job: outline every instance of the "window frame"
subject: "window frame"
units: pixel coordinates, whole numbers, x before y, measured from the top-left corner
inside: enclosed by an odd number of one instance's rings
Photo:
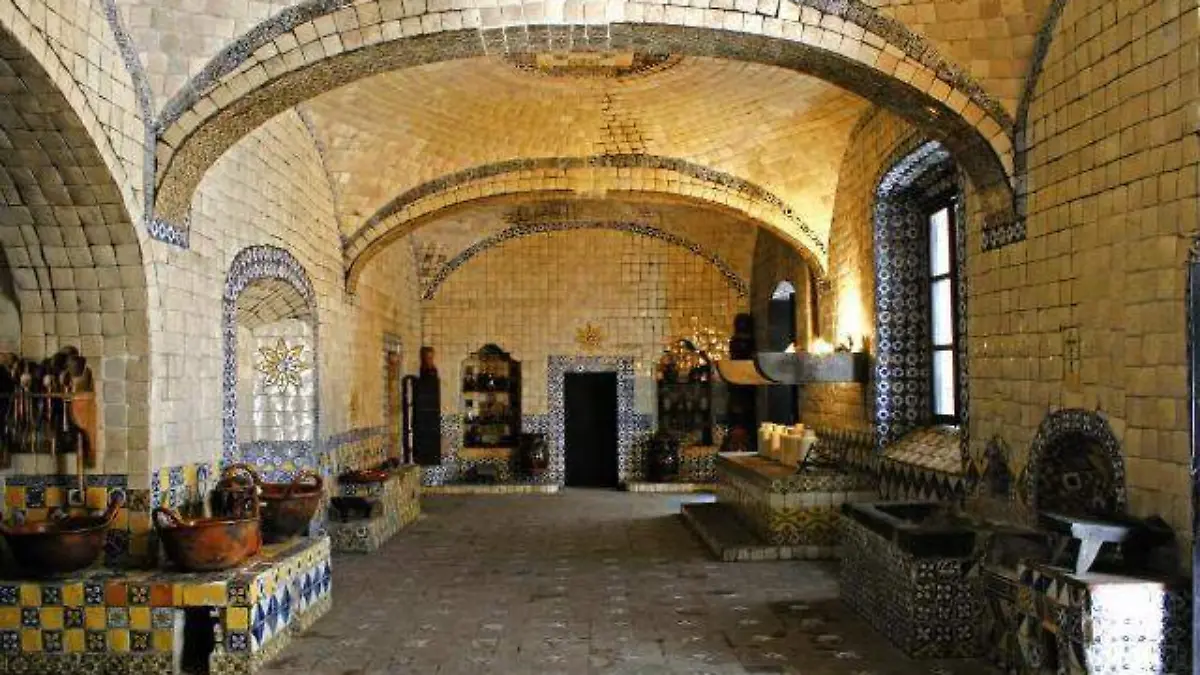
[[[959,297],[958,278],[959,264],[957,247],[958,241],[957,195],[930,203],[925,212],[924,225],[926,237],[926,250],[928,257],[925,273],[925,290],[928,301],[927,318],[929,329],[927,346],[930,359],[930,387],[929,402],[931,415],[934,423],[957,426],[962,422],[960,379],[959,328]],[[934,373],[934,362],[938,352],[949,352],[952,375],[953,415],[937,414],[937,389]],[[950,344],[938,344],[934,337],[934,285],[941,281],[948,281],[950,288],[950,305],[949,310],[951,326]],[[949,257],[949,267],[945,274],[933,275],[933,259],[932,222],[934,217],[944,209],[947,214],[947,242]]]

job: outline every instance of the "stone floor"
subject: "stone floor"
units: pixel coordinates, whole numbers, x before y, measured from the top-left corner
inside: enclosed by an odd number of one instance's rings
[[[334,572],[334,609],[266,671],[272,673],[316,673],[324,675],[538,673],[637,675],[781,673],[815,675],[983,674],[990,671],[975,662],[930,663],[910,661],[837,603],[836,568],[826,562],[715,563],[678,517],[679,504],[692,496],[568,490],[556,496],[439,496],[423,500],[425,515],[373,556],[336,558]]]

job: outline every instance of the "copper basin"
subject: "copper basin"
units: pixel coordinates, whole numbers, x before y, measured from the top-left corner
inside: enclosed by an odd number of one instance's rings
[[[224,474],[228,480],[240,472],[249,474],[258,488],[258,496],[261,506],[263,537],[269,542],[280,542],[304,534],[320,505],[323,493],[323,481],[319,475],[309,469],[298,472],[291,483],[265,483],[254,469],[243,464],[227,467]]]
[[[382,469],[361,469],[347,472],[340,475],[338,480],[342,483],[355,484],[361,484],[380,483],[385,481],[392,475],[389,471]]]
[[[41,577],[71,573],[91,566],[104,550],[107,532],[124,500],[118,495],[110,503],[104,514],[100,516],[72,516],[51,520],[11,526],[0,525],[0,529],[16,561],[23,571],[32,576]]]
[[[239,519],[209,518],[190,520],[183,518],[172,509],[160,507],[154,511],[154,523],[168,558],[179,568],[186,571],[212,571],[228,569],[238,565],[259,552],[262,544],[262,536],[258,516]]]

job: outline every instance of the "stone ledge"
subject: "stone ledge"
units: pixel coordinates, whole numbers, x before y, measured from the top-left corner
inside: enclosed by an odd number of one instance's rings
[[[485,495],[508,494],[554,494],[560,492],[560,486],[556,484],[538,484],[456,485],[421,486],[421,493],[429,495]]]
[[[681,509],[681,517],[715,556],[725,562],[744,562],[835,558],[838,554],[838,546],[792,545],[772,545],[744,526],[732,508],[720,503],[684,504]]]
[[[716,484],[712,483],[678,482],[646,482],[634,481],[625,483],[623,487],[627,492],[636,493],[660,493],[683,494],[701,492],[712,492],[716,490]]]

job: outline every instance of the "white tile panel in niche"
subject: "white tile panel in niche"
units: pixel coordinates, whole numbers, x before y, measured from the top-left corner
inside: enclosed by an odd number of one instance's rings
[[[228,463],[239,460],[238,433],[238,384],[239,300],[248,287],[257,282],[266,282],[263,287],[281,291],[286,287],[299,295],[300,302],[289,306],[304,308],[304,319],[310,323],[309,352],[313,357],[311,372],[311,385],[313,392],[320,392],[319,365],[314,357],[319,353],[319,323],[317,315],[316,297],[310,277],[299,262],[289,251],[273,246],[254,246],[243,249],[236,255],[230,266],[223,295],[222,336],[224,345],[223,380],[223,460]],[[311,417],[313,430],[310,439],[319,437],[320,419],[320,397],[313,395]],[[278,303],[268,302],[264,301],[251,303],[256,307],[278,307]]]
[[[551,447],[550,470],[551,481],[562,485],[565,481],[565,403],[564,399],[565,377],[567,373],[602,372],[615,372],[617,377],[618,482],[626,482],[639,472],[633,461],[632,453],[633,441],[637,432],[639,419],[635,407],[635,384],[634,359],[630,357],[598,356],[594,357],[566,356],[549,356],[548,361],[547,391],[549,416],[548,433]]]

